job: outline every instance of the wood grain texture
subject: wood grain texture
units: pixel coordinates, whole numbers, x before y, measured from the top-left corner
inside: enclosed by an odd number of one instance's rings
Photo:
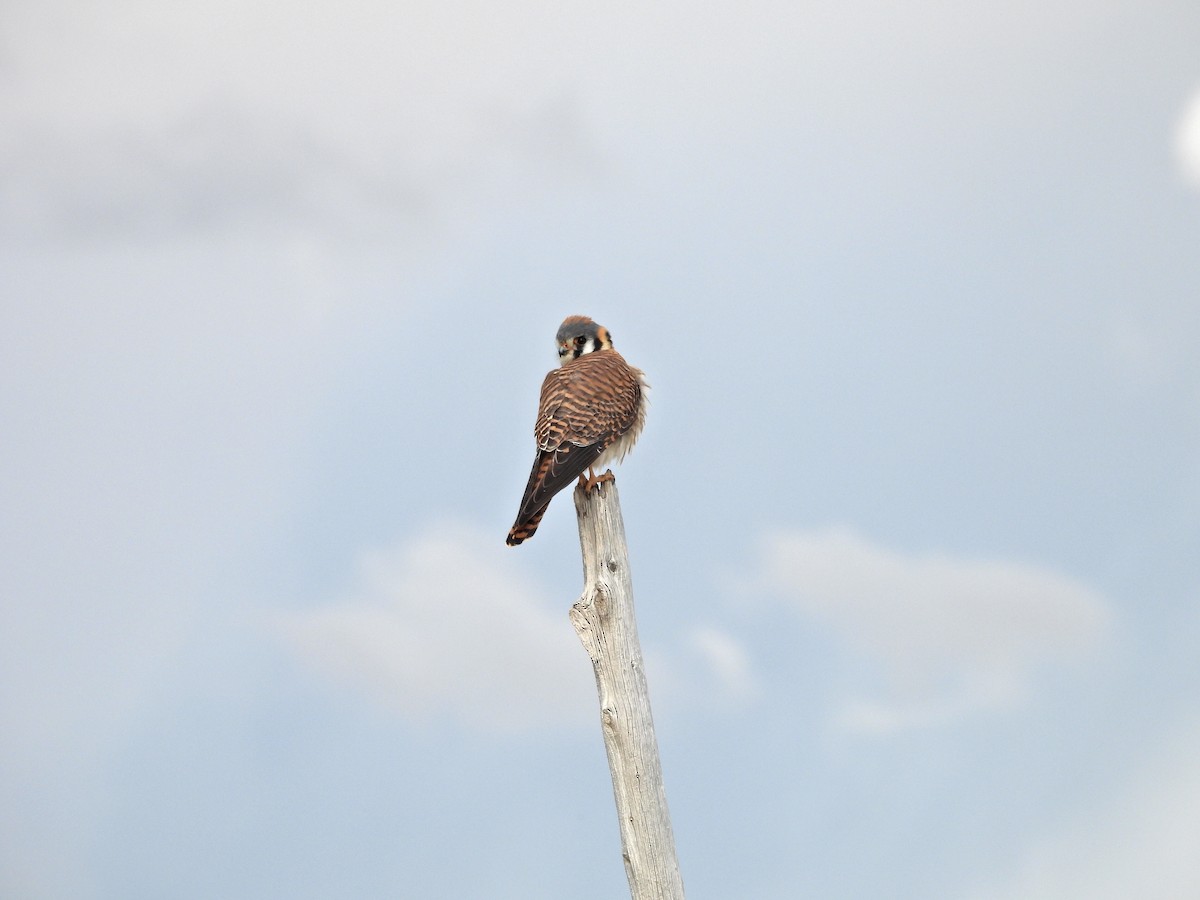
[[[577,487],[574,496],[578,519],[585,583],[583,594],[570,611],[570,619],[593,664],[599,698],[602,732],[610,768],[619,824],[623,858],[633,900],[684,900],[684,889],[677,859],[634,612],[632,586],[624,530],[615,482],[607,483],[587,492]]]

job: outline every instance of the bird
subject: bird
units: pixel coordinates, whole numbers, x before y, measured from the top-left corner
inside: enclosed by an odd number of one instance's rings
[[[598,477],[594,471],[613,461],[622,461],[640,435],[646,418],[648,385],[643,372],[629,364],[614,348],[610,331],[587,316],[572,315],[565,319],[555,335],[560,366],[545,376],[534,433],[537,449],[531,473],[514,523],[505,541],[513,547],[530,538],[536,531],[552,497],[574,480],[588,492],[601,483],[615,481],[611,468]]]

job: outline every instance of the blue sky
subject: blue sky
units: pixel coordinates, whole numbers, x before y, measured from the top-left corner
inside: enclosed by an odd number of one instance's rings
[[[537,391],[564,315],[593,315],[653,384],[647,432],[618,475],[663,763],[685,883],[691,898],[1175,898],[1200,895],[1200,361],[1200,12],[1194,3],[837,4],[641,5],[342,3],[95,6],[54,1],[6,7],[0,57],[0,813],[0,895],[17,898],[619,897],[626,890],[589,665],[565,615],[582,586],[571,502],[556,501],[534,540],[513,551],[502,544],[528,473]]]

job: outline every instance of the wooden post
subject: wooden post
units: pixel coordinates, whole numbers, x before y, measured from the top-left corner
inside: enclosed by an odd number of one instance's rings
[[[588,493],[577,487],[574,493],[582,552],[585,583],[581,597],[570,610],[570,619],[593,663],[599,697],[602,731],[612,777],[624,862],[633,900],[684,900],[684,890],[677,860],[634,613],[632,588],[625,535],[615,482],[602,483]]]

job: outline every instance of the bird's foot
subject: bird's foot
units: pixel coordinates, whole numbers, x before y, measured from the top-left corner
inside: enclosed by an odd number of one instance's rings
[[[602,474],[597,476],[593,474],[588,478],[585,487],[585,492],[589,493],[601,484],[608,483],[615,483],[615,476],[609,468]]]

